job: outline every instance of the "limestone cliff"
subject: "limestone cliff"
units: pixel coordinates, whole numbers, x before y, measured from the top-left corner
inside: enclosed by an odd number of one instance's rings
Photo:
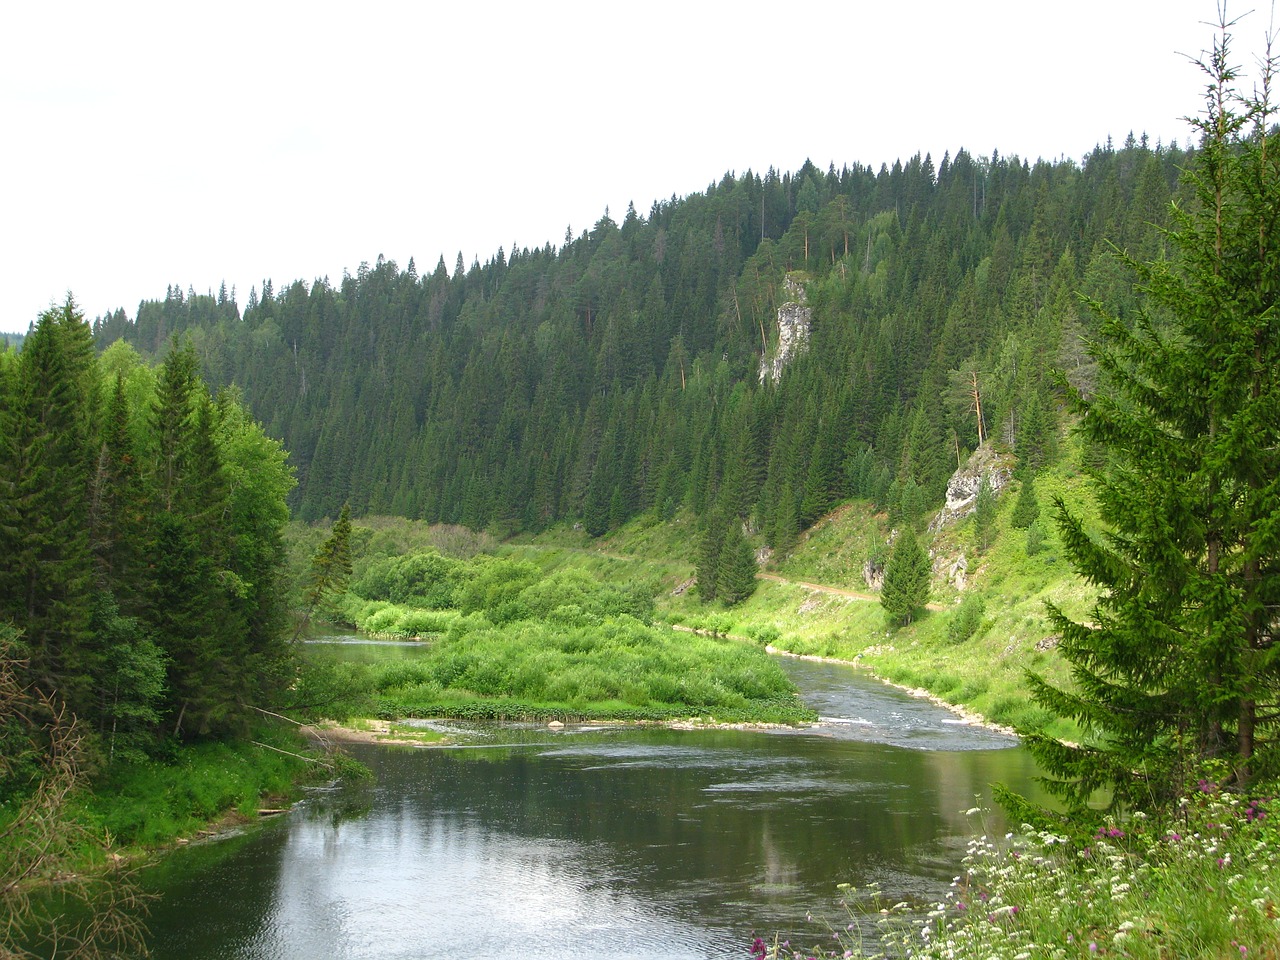
[[[778,334],[776,345],[761,357],[759,376],[760,383],[768,381],[777,382],[789,361],[806,347],[809,336],[812,311],[806,304],[806,298],[803,286],[793,275],[788,274],[784,281],[785,302],[779,305],[777,312]]]
[[[1011,479],[1014,459],[1011,455],[998,453],[988,444],[983,444],[974,452],[966,463],[954,473],[947,485],[945,504],[930,525],[930,531],[936,531],[950,523],[968,516],[975,510],[978,493],[984,477],[992,492],[998,495]]]

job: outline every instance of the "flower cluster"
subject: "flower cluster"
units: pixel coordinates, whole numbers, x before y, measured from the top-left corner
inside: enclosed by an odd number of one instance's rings
[[[788,944],[752,953],[755,960],[794,960],[801,957],[910,957],[937,960],[1015,960],[1109,956],[1134,958],[1268,956],[1280,955],[1280,869],[1280,825],[1267,816],[1267,799],[1241,799],[1204,780],[1179,807],[1174,826],[1134,814],[1122,824],[1108,822],[1082,847],[1057,834],[1025,828],[998,841],[983,836],[971,840],[962,867],[944,899],[923,910],[905,902],[883,907],[877,889],[859,893],[846,887],[845,904],[853,915],[875,915],[880,938],[871,950],[836,933],[834,952],[791,950]]]

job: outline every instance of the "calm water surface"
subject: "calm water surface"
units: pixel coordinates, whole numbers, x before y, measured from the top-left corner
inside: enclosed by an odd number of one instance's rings
[[[182,849],[147,873],[146,884],[163,895],[152,911],[154,957],[259,960],[387,958],[743,958],[753,932],[816,941],[806,912],[844,924],[836,884],[879,882],[893,900],[935,896],[955,874],[968,837],[983,825],[962,812],[990,794],[992,780],[1030,791],[1031,761],[1009,738],[957,723],[952,714],[837,665],[788,660],[783,662],[825,722],[801,733],[518,726],[454,727],[460,745],[453,749],[371,746],[356,751],[374,770],[377,782],[365,790],[317,792],[290,814],[245,836]]]

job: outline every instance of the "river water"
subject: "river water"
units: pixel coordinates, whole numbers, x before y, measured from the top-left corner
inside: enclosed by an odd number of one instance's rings
[[[153,952],[161,960],[345,960],[389,958],[743,958],[754,934],[816,943],[822,935],[806,914],[845,926],[837,883],[879,883],[889,901],[937,897],[957,871],[967,839],[985,825],[965,810],[989,804],[993,780],[1032,793],[1033,763],[1011,738],[959,723],[951,713],[840,665],[784,660],[804,696],[825,719],[806,732],[690,731],[627,727],[457,726],[455,748],[371,746],[352,748],[376,773],[371,788],[316,792],[289,814],[238,837],[183,848],[144,874],[145,885],[162,896],[152,909]],[[997,814],[988,812],[985,830],[1003,830]],[[378,654],[412,652],[383,646]]]

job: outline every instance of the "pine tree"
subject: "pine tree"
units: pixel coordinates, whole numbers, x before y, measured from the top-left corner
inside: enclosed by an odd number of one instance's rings
[[[1078,570],[1103,592],[1088,622],[1077,622],[1051,607],[1075,681],[1070,691],[1033,677],[1035,697],[1047,709],[1078,721],[1087,736],[1078,747],[1032,733],[1026,740],[1062,798],[1080,810],[1099,787],[1109,789],[1112,806],[1158,806],[1174,799],[1209,757],[1229,767],[1232,781],[1246,784],[1257,771],[1276,770],[1280,690],[1275,624],[1280,601],[1280,326],[1275,322],[1280,274],[1280,138],[1274,131],[1274,108],[1265,100],[1275,62],[1268,62],[1260,96],[1238,96],[1225,26],[1203,68],[1210,79],[1207,109],[1197,121],[1203,139],[1188,177],[1194,199],[1174,210],[1170,260],[1128,264],[1146,297],[1132,323],[1101,310],[1101,334],[1090,350],[1102,373],[1097,395],[1073,397],[1085,436],[1109,452],[1110,470],[1094,478],[1106,534],[1099,539],[1057,500],[1059,525],[1066,553]]]
[[[881,594],[881,604],[885,611],[887,625],[891,628],[909,625],[928,599],[931,571],[929,557],[909,527],[899,533],[886,568]]]
[[[0,614],[21,625],[30,651],[30,678],[43,694],[58,697],[83,716],[90,708],[95,650],[89,626],[93,584],[93,562],[88,533],[94,362],[91,330],[70,296],[63,306],[44,311],[26,341],[13,378],[9,427],[0,473],[6,504],[0,534]]]

